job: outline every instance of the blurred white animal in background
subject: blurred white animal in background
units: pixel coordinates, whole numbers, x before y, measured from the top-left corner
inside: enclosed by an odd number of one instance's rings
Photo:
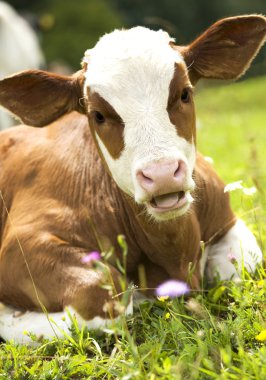
[[[22,70],[29,69],[40,68],[44,66],[44,57],[40,48],[37,36],[27,21],[17,14],[15,10],[7,3],[0,1],[0,79]],[[0,108],[0,130],[5,129],[15,124],[16,122],[7,112]]]

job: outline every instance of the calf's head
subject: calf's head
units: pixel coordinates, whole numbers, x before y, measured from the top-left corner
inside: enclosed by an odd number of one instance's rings
[[[136,202],[145,206],[148,213],[158,220],[167,220],[183,214],[187,211],[192,201],[191,193],[194,189],[193,172],[195,161],[195,145],[196,141],[195,114],[193,99],[193,87],[199,78],[234,79],[243,74],[265,40],[266,28],[266,18],[262,16],[253,15],[229,18],[218,21],[188,46],[177,46],[165,31],[154,31],[141,27],[113,32],[102,37],[93,49],[86,51],[83,61],[83,69],[72,77],[59,76],[40,71],[31,71],[19,73],[0,82],[0,103],[27,124],[42,127],[65,113],[75,110],[88,115],[89,125],[100,153],[117,185],[125,192],[134,198]]]

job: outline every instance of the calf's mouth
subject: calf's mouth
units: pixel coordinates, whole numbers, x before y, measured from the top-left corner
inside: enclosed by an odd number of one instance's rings
[[[157,212],[164,212],[171,211],[177,209],[179,209],[187,205],[191,198],[191,196],[189,192],[181,191],[177,191],[179,192],[175,192],[161,195],[153,197],[148,203],[149,206]]]

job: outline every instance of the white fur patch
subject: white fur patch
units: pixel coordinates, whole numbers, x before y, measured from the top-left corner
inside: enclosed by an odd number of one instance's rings
[[[108,166],[118,186],[124,191],[134,197],[137,202],[145,202],[146,194],[136,180],[136,172],[151,162],[163,160],[183,160],[187,165],[188,169],[185,187],[193,188],[192,172],[195,162],[195,146],[177,135],[176,127],[170,122],[167,107],[170,83],[174,75],[175,63],[183,64],[185,70],[185,64],[181,55],[170,47],[169,42],[173,41],[166,32],[160,31],[155,32],[143,27],[137,27],[123,31],[116,31],[101,38],[94,48],[86,52],[84,60],[88,63],[88,69],[86,73],[85,90],[88,86],[91,92],[95,91],[107,101],[112,106],[122,119],[124,123],[124,149],[119,159],[113,159],[97,135],[98,143]]]
[[[43,312],[31,312],[29,311],[21,313],[12,308],[0,303],[0,336],[7,341],[12,340],[17,343],[24,344],[34,345],[36,344],[31,338],[28,333],[32,333],[38,337],[43,337],[47,339],[58,338],[62,338],[70,333],[69,329],[70,329],[72,322],[69,314],[77,320],[79,328],[85,325],[89,329],[103,329],[111,326],[115,321],[119,320],[120,316],[114,319],[105,319],[96,316],[91,320],[87,321],[80,317],[80,315],[71,307],[67,307],[67,309],[61,312],[49,313],[47,317]],[[129,315],[133,313],[133,303],[131,301],[126,310],[124,315]]]
[[[218,273],[218,275],[221,280],[225,280],[233,278],[239,278],[243,266],[250,272],[254,272],[256,265],[262,262],[262,253],[258,245],[254,236],[242,220],[238,220],[236,223],[218,243],[206,247],[205,255],[207,255],[206,269],[205,271],[208,280],[212,281]],[[235,265],[232,261],[236,261]]]

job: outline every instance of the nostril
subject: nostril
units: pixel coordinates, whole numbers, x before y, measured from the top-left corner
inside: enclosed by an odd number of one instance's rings
[[[150,178],[143,173],[142,172],[143,179],[146,183],[151,184],[154,182],[153,179]]]
[[[177,178],[178,178],[184,174],[185,170],[185,163],[183,161],[179,161],[176,166],[174,173],[174,177]]]
[[[150,186],[154,183],[153,179],[147,176],[144,172],[145,171],[140,171],[137,173],[137,177],[138,181],[141,185],[142,186]]]
[[[179,174],[180,169],[180,165],[179,164],[174,173],[174,177],[177,177]]]

